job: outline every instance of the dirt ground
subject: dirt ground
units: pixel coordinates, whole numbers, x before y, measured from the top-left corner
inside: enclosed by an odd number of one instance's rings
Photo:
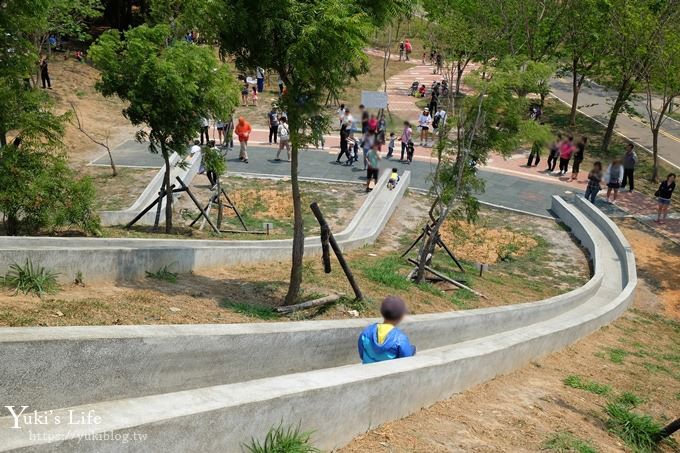
[[[634,412],[650,415],[662,425],[680,415],[680,318],[678,290],[680,286],[680,277],[677,271],[680,260],[680,248],[631,220],[625,220],[621,226],[636,254],[640,282],[633,308],[618,320],[566,349],[536,361],[512,373],[500,377],[420,411],[406,418],[382,425],[357,438],[339,452],[450,452],[454,451],[505,452],[550,450],[561,451],[631,451],[621,439],[608,430],[604,405],[624,392],[632,392],[643,400]],[[611,387],[605,396],[566,386],[563,380],[570,374]],[[557,436],[573,440],[566,447],[550,441]],[[663,444],[661,451],[680,451],[677,444]]]
[[[480,298],[465,290],[458,290],[450,284],[432,283],[414,284],[405,279],[412,267],[398,256],[418,233],[426,214],[426,202],[421,195],[409,194],[402,202],[376,243],[345,255],[366,298],[361,303],[345,297],[338,303],[327,307],[286,317],[276,315],[272,308],[282,303],[287,287],[289,272],[288,261],[217,269],[209,273],[176,275],[176,282],[147,278],[135,282],[112,284],[64,284],[58,293],[42,297],[5,294],[0,295],[0,325],[9,326],[44,325],[85,325],[251,322],[257,320],[339,319],[357,316],[378,316],[379,301],[388,294],[396,294],[406,298],[412,313],[438,312],[508,304],[541,299],[578,287],[588,279],[587,262],[581,249],[572,242],[568,233],[548,220],[503,213],[493,210],[484,211],[479,228],[498,230],[503,222],[522,224],[526,229],[514,233],[525,235],[536,242],[536,246],[521,256],[510,256],[494,265],[480,277],[472,262],[462,258],[466,273],[455,272],[454,263],[441,251],[436,253],[434,266],[482,293],[489,299]],[[351,290],[337,262],[333,258],[331,274],[324,274],[320,258],[307,258],[303,270],[303,301],[331,293],[351,294]],[[462,239],[448,243],[455,252],[466,242]],[[557,259],[554,250],[562,250]]]
[[[291,189],[289,181],[230,176],[223,178],[223,187],[239,212],[249,231],[264,232],[264,222],[273,224],[269,235],[240,233],[244,229],[234,210],[227,207],[228,202],[224,198],[222,230],[233,231],[219,236],[214,234],[207,222],[200,231],[198,226],[189,226],[200,213],[190,197],[183,195],[174,205],[174,233],[166,236],[162,229],[154,231],[152,227],[142,226],[127,230],[121,227],[109,227],[104,229],[104,235],[111,237],[137,237],[238,240],[248,239],[253,240],[277,239],[292,237],[293,225],[293,207]],[[318,202],[327,221],[335,232],[340,232],[347,226],[367,196],[363,186],[354,184],[330,184],[303,182],[301,188],[303,193],[302,203],[305,208],[303,216],[306,234],[310,235],[319,234],[318,222],[307,207],[314,201]],[[204,207],[213,193],[206,177],[198,175],[191,184],[192,192]],[[210,212],[210,219],[216,223],[218,205],[214,204]]]

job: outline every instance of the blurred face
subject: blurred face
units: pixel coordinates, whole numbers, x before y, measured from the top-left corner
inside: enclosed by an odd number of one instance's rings
[[[676,177],[674,175],[670,175],[667,179],[667,180],[669,184],[674,182]]]

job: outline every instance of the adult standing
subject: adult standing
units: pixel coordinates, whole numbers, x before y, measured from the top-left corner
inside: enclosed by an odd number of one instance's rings
[[[573,140],[573,136],[569,136],[562,144],[560,148],[560,154],[559,175],[564,175],[567,173],[570,160],[572,155],[574,151]]]
[[[370,192],[371,188],[370,185],[372,179],[376,185],[377,184],[379,175],[379,164],[380,156],[375,146],[373,146],[368,152],[366,157],[368,162],[367,171],[367,181],[366,192]]]
[[[217,134],[217,136],[219,139],[219,144],[221,147],[224,143],[224,133],[225,125],[224,121],[218,120],[215,121],[215,126]]]
[[[435,133],[439,131],[439,128],[446,125],[447,117],[447,113],[443,107],[444,106],[440,106],[438,111],[434,115],[432,126],[433,124],[433,130]]]
[[[248,155],[247,151],[249,136],[252,130],[250,123],[248,122],[241,116],[235,129],[235,133],[239,139],[240,146],[239,159],[240,160],[247,164],[248,162]]]
[[[399,61],[401,61],[404,59],[405,47],[404,41],[400,41],[399,46]]]
[[[560,149],[562,144],[562,138],[561,134],[557,134],[555,141],[550,145],[550,151],[547,162],[547,171],[552,172],[555,170],[560,153]]]
[[[427,146],[429,138],[429,131],[431,126],[432,120],[429,109],[425,108],[421,114],[418,121],[419,126],[421,131],[420,136],[420,146]]]
[[[404,43],[405,53],[405,60],[408,61],[410,60],[410,55],[412,51],[412,46],[409,39],[405,39]]]
[[[257,92],[261,93],[264,89],[264,86],[265,72],[263,68],[257,65],[256,72]]]
[[[270,145],[277,143],[277,139],[279,124],[279,119],[277,109],[273,106],[271,110],[268,114],[269,130],[269,134],[268,141]]]
[[[340,165],[340,160],[343,155],[345,155],[347,159],[346,164],[349,165],[353,162],[349,151],[349,140],[348,142],[349,134],[349,127],[343,123],[340,129],[340,151],[337,157],[336,162]]]
[[[608,203],[616,203],[617,196],[624,173],[624,169],[619,159],[615,159],[608,167],[604,177],[604,179],[607,185],[607,194],[606,198]]]
[[[285,148],[287,152],[287,159],[290,163],[291,157],[290,134],[290,130],[286,117],[282,117],[279,124],[277,129],[279,141],[279,146],[276,157],[275,161],[280,161],[280,155],[281,151]]]
[[[361,134],[365,134],[367,131],[368,133],[370,116],[368,112],[363,104],[362,103],[359,107],[359,108],[361,115],[361,123],[362,125],[361,130]]]
[[[51,90],[51,83],[49,74],[48,61],[47,55],[41,59],[40,64],[40,70],[42,86],[43,89],[47,88]]]
[[[660,185],[655,195],[657,196],[658,204],[658,213],[656,222],[663,223],[667,217],[668,210],[671,203],[671,198],[676,185],[675,181],[676,175],[672,173],[667,176],[667,178]]]
[[[634,188],[634,173],[638,162],[638,158],[635,152],[633,143],[629,142],[626,146],[626,150],[623,157],[623,167],[624,171],[621,186],[622,189],[629,185],[629,192],[633,192]]]
[[[401,135],[399,139],[401,143],[401,154],[400,161],[404,161],[405,154],[407,154],[409,142],[411,141],[412,137],[412,129],[410,124],[408,121],[404,121],[404,127]]]
[[[434,115],[437,111],[438,101],[438,95],[437,90],[433,89],[431,92],[431,96],[428,108],[430,112]]]
[[[585,148],[587,144],[588,138],[583,136],[581,140],[577,143],[573,157],[572,174],[570,181],[576,181],[580,170],[580,165],[584,159],[585,155]]]
[[[204,136],[206,145],[208,143],[210,139],[209,134],[209,120],[205,117],[201,117],[200,122],[200,127],[201,125],[200,132],[200,144],[204,146]]]

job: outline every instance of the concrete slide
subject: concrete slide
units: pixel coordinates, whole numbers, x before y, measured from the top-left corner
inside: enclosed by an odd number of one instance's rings
[[[341,447],[358,434],[391,419],[398,418],[562,348],[617,318],[630,304],[637,281],[634,256],[628,243],[613,222],[580,197],[572,204],[554,196],[552,209],[591,254],[593,276],[583,287],[548,300],[494,308],[413,316],[402,326],[419,348],[416,357],[369,365],[357,364],[356,338],[370,319],[224,325],[127,326],[0,329],[0,355],[3,359],[0,394],[4,407],[0,419],[0,451],[33,452],[239,452],[251,438],[263,438],[269,429],[282,423],[314,432],[313,441],[322,449]],[[8,404],[15,413],[38,411],[42,424],[11,415]]]
[[[124,210],[116,211],[98,211],[102,225],[106,226],[119,225],[125,225],[132,220],[144,209],[155,200],[162,186],[166,166],[162,166],[142,193],[130,207]],[[170,180],[172,184],[178,185],[175,178],[179,177],[186,185],[190,185],[192,181],[199,169],[201,161],[201,153],[197,153],[190,155],[183,159],[175,152],[170,156],[171,172]],[[145,214],[138,222],[139,225],[153,225],[155,221],[157,209],[155,208]],[[164,214],[165,202],[163,199],[160,204],[160,219],[162,224],[164,218]],[[177,166],[183,160],[185,165]],[[179,193],[174,196],[178,197]]]
[[[59,278],[65,282],[71,282],[80,271],[85,282],[91,283],[99,281],[126,281],[143,278],[147,271],[155,271],[167,266],[174,272],[184,273],[244,263],[282,261],[290,259],[292,240],[244,240],[236,241],[214,240],[94,238],[10,237],[0,237],[0,275],[4,275],[10,265],[30,260],[35,264],[60,273]],[[345,230],[334,235],[344,251],[354,249],[375,241],[401,200],[410,182],[410,171],[405,171],[401,176],[400,184],[393,191],[386,188],[389,172],[384,172],[375,189],[370,193]],[[310,256],[321,254],[321,244],[318,236],[305,239],[305,255]],[[320,204],[323,210],[323,199]]]

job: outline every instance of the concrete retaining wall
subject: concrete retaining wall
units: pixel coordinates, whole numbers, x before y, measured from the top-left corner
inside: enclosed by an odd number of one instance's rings
[[[634,258],[629,246],[613,223],[589,204],[576,201],[577,208],[555,197],[552,208],[588,248],[595,261],[595,276],[583,287],[568,294],[540,302],[465,312],[414,316],[404,327],[420,349],[416,357],[366,366],[344,364],[356,362],[355,341],[358,332],[369,320],[333,321],[227,326],[153,326],[2,329],[0,346],[5,362],[3,382],[22,382],[0,397],[9,404],[28,404],[72,406],[90,400],[93,404],[76,407],[75,411],[95,410],[103,422],[94,430],[122,435],[144,432],[148,437],[143,444],[121,444],[117,442],[79,442],[70,438],[92,431],[92,427],[71,427],[64,441],[42,442],[28,439],[25,432],[5,429],[12,423],[11,417],[0,418],[0,451],[171,451],[184,452],[200,446],[202,451],[240,451],[242,442],[264,435],[270,427],[283,421],[316,431],[315,442],[322,448],[336,448],[368,428],[412,412],[574,342],[620,315],[631,302],[636,282]],[[40,366],[22,365],[27,355],[43,349],[46,355]],[[63,436],[65,427],[50,425],[37,428],[43,435]],[[30,380],[35,373],[42,373],[43,381]],[[38,400],[31,400],[30,391],[38,391]],[[135,397],[150,391],[164,394]],[[59,409],[54,413],[66,416],[68,409]],[[125,382],[136,389],[126,393]],[[202,362],[212,359],[212,369]],[[49,395],[56,391],[66,397]],[[265,371],[270,376],[257,379]]]
[[[10,238],[2,237],[0,241],[0,275],[13,263],[22,263],[29,259],[35,264],[60,273],[59,278],[65,282],[72,282],[77,273],[81,272],[85,281],[91,283],[98,281],[123,281],[144,278],[146,271],[155,271],[165,266],[176,272],[183,273],[245,263],[282,261],[290,259],[292,240],[260,240],[240,241],[92,238],[54,238],[26,237]],[[405,171],[396,190],[386,190],[386,184],[389,174],[385,171],[375,190],[368,195],[366,200],[347,228],[336,236],[342,248],[348,250],[373,242],[380,233],[403,197],[410,181],[410,172]],[[321,253],[319,237],[312,237],[305,240],[305,253],[310,257]]]

